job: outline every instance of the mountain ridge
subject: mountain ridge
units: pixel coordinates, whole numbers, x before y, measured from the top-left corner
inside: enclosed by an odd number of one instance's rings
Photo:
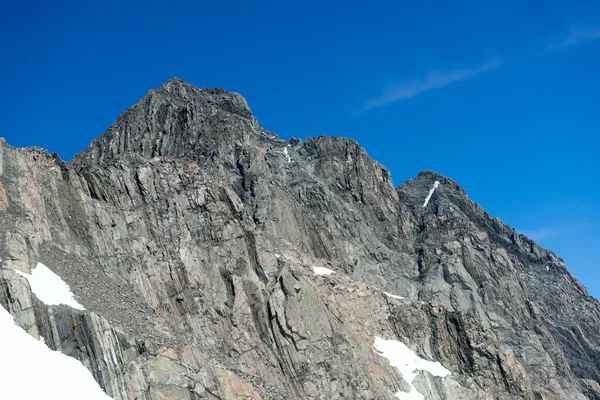
[[[420,373],[412,384],[431,399],[600,399],[600,305],[570,273],[560,258],[490,215],[453,180],[428,170],[394,188],[389,170],[371,158],[355,140],[327,136],[286,142],[260,126],[242,96],[217,89],[200,89],[176,79],[151,92],[119,117],[111,127],[69,163],[38,148],[15,149],[0,141],[0,303],[32,337],[45,336],[48,346],[83,361],[106,392],[115,399],[156,398],[197,399],[389,399],[410,388],[408,380],[372,349],[375,337],[391,338],[405,344],[420,357],[442,363],[452,374],[443,378]],[[68,283],[88,311],[43,305],[14,270],[28,273],[40,260]],[[326,268],[334,273],[321,277],[313,267]]]

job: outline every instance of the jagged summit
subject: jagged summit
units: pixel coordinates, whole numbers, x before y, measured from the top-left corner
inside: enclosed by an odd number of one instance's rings
[[[200,89],[175,77],[157,89],[150,90],[147,95],[126,111],[115,121],[111,127],[70,162],[78,171],[88,166],[98,165],[127,154],[135,154],[150,158],[160,156],[195,158],[210,155],[210,152],[219,146],[218,142],[241,137],[245,134],[258,133],[259,127],[245,99],[240,94],[218,89]]]
[[[285,141],[260,126],[245,100],[240,94],[217,88],[200,89],[189,83],[177,78],[173,78],[158,88],[150,90],[147,95],[127,110],[97,139],[69,163],[77,171],[109,163],[124,156],[140,156],[146,159],[157,157],[183,158],[213,165],[217,164],[236,169],[245,162],[240,160],[240,153],[248,153],[247,148],[258,148],[271,155],[278,154],[291,165],[293,149],[283,150],[287,144],[295,148],[301,141],[295,139]],[[321,136],[307,141],[301,146],[303,154],[308,157],[343,160],[349,157],[358,160],[368,160],[368,170],[382,170],[385,182],[391,182],[390,174],[384,167],[369,158],[364,149],[355,140],[339,137]]]
[[[177,77],[173,77],[161,86],[161,88],[166,88],[175,87],[186,86],[192,88],[197,89],[197,87],[188,82],[181,79]]]
[[[157,89],[152,89],[149,91],[154,91],[164,89],[168,91],[177,88],[187,88],[193,90],[201,90],[201,89],[192,84],[177,77],[173,77],[163,84]]]
[[[237,108],[230,108],[229,111],[250,117],[252,115],[245,99],[238,92],[229,92],[220,88],[199,88],[188,82],[175,77],[171,79],[156,89],[149,90],[149,95],[154,96],[164,96],[169,100],[177,103],[181,101],[193,102],[199,97],[203,97],[208,99],[208,101],[217,103],[222,107],[228,108],[227,106],[229,102],[236,103]]]
[[[423,170],[413,179],[409,180],[404,184],[412,184],[433,185],[437,181],[442,185],[457,191],[466,195],[466,191],[454,180],[446,176],[434,171],[428,170]]]
[[[450,178],[433,171],[427,170],[423,170],[414,178],[408,180],[396,188],[400,199],[405,202],[422,208],[424,203],[423,194],[433,189],[431,199],[435,204],[435,199],[441,197],[450,199],[454,203],[476,204],[469,201],[467,193],[457,182]]]

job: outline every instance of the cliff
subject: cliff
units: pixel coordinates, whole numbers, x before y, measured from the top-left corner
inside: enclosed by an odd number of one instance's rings
[[[115,399],[404,399],[413,388],[427,399],[600,399],[600,305],[569,272],[561,259],[486,213],[455,181],[427,170],[395,189],[389,172],[352,140],[330,137],[285,141],[261,127],[241,95],[217,89],[199,89],[175,78],[128,109],[110,128],[68,164],[39,148],[13,149],[0,138],[0,303],[32,337],[43,336],[49,347],[81,360],[108,395]],[[66,281],[85,310],[40,302],[18,270],[27,274],[40,261]],[[377,338],[397,340],[422,359],[439,363],[451,373],[445,377],[418,370],[413,382],[374,347]]]

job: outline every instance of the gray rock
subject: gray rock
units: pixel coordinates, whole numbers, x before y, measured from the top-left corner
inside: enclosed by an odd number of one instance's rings
[[[217,89],[200,89],[174,79],[142,99],[69,164],[39,148],[14,149],[0,139],[0,304],[12,313],[17,323],[33,336],[44,336],[48,346],[81,360],[111,397],[120,399],[393,399],[396,392],[409,390],[406,379],[372,348],[376,336],[402,341],[422,358],[442,363],[453,374],[442,379],[421,371],[413,383],[427,399],[600,399],[600,306],[568,271],[562,260],[485,212],[452,180],[427,170],[395,189],[389,172],[352,140],[328,137],[286,141],[260,127],[242,96]],[[68,283],[86,311],[42,304],[14,269],[27,272],[41,261]],[[333,275],[315,275],[313,266],[333,269]],[[440,182],[426,207],[422,204],[436,181]]]

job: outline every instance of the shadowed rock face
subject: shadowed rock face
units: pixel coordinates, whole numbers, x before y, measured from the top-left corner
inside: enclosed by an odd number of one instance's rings
[[[174,79],[142,99],[69,164],[37,148],[15,149],[0,141],[0,302],[32,336],[43,336],[48,345],[82,361],[109,395],[118,399],[392,399],[410,386],[372,347],[376,336],[399,340],[423,358],[441,363],[453,373],[445,379],[421,372],[413,383],[426,399],[600,399],[600,306],[569,273],[561,259],[487,214],[453,180],[428,171],[394,189],[389,172],[352,140],[328,137],[286,141],[260,127],[242,96],[216,89],[200,89]],[[27,281],[13,270],[28,271],[41,261],[63,278],[88,311],[78,311],[65,306],[45,306],[32,294]],[[335,270],[331,275],[315,275],[313,266]],[[424,208],[424,201],[437,180],[439,184]]]

